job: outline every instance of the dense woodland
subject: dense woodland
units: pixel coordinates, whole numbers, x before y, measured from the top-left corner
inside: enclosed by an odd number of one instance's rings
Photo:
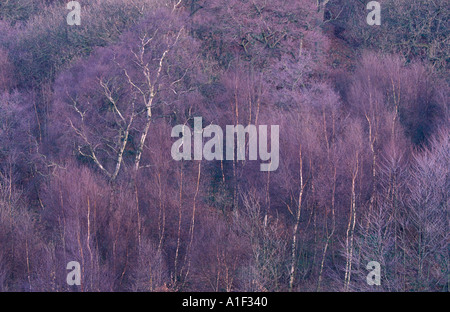
[[[449,291],[449,220],[448,216],[449,174],[449,6],[446,0],[382,0],[382,26],[368,26],[366,0],[81,0],[81,25],[67,26],[67,0],[0,0],[0,291]],[[174,161],[171,156],[171,128],[178,124],[193,125],[193,117],[203,117],[203,125],[280,125],[280,167],[274,172],[261,172],[256,161]],[[81,286],[68,286],[66,264],[78,260],[82,271]],[[369,286],[366,281],[368,262],[377,260],[381,265],[381,286]]]

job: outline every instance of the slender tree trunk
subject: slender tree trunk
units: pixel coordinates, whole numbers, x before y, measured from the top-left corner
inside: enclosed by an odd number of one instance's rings
[[[178,221],[177,240],[175,256],[174,263],[174,267],[173,284],[177,286],[178,263],[179,265],[178,257],[179,259],[179,251],[181,243],[181,233],[182,213],[182,202],[183,182],[183,169],[181,165],[180,170],[180,181],[179,202],[179,208]]]
[[[300,147],[299,151],[300,171],[299,169],[300,177],[300,188],[298,200],[298,205],[296,213],[296,222],[294,226],[293,232],[293,236],[291,248],[291,259],[290,272],[289,287],[289,291],[292,291],[295,280],[296,255],[297,251],[298,230],[300,221],[302,204],[302,200],[304,188],[303,178],[302,157],[302,152]]]
[[[190,236],[189,243],[186,252],[185,258],[187,262],[187,266],[186,273],[184,279],[186,281],[188,277],[190,269],[191,260],[190,257],[190,253],[192,249],[192,244],[194,239],[195,221],[196,207],[199,190],[201,174],[201,161],[199,161],[198,166],[198,170],[197,181],[196,190],[194,196],[194,200],[192,213],[191,224],[189,232]]]
[[[358,172],[359,166],[359,156],[356,152],[356,168],[353,173],[352,177],[351,194],[351,205],[349,217],[349,222],[347,227],[346,236],[346,250],[347,258],[346,262],[345,279],[345,291],[348,291],[349,286],[351,278],[351,274],[353,257],[353,248],[354,232],[356,221],[356,180]]]
[[[328,236],[327,234],[327,239],[325,245],[322,256],[318,281],[317,292],[319,292],[321,287],[322,277],[324,267],[324,263],[326,258],[327,251],[331,240],[334,234],[335,230],[336,223],[335,216],[335,201],[336,179],[336,167],[334,167],[334,171],[333,182],[331,200],[332,222],[332,227],[331,231]],[[328,227],[327,230],[328,232]]]

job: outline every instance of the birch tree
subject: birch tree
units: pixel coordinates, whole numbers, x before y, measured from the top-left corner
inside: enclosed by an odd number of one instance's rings
[[[87,60],[79,63],[73,69],[62,74],[57,82],[57,93],[63,100],[57,102],[54,114],[58,114],[58,120],[74,140],[73,145],[77,154],[90,162],[111,181],[115,181],[125,163],[137,171],[142,166],[142,154],[149,132],[150,126],[154,119],[168,116],[179,111],[178,118],[183,119],[183,106],[188,105],[187,94],[195,90],[190,72],[196,60],[195,41],[189,36],[180,19],[172,13],[161,10],[153,13],[134,29],[123,35],[121,43],[112,47],[99,49]],[[65,117],[62,121],[61,114]]]

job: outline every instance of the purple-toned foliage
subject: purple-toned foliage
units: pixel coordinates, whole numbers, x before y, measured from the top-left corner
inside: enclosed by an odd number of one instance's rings
[[[69,28],[59,19],[66,10],[61,1],[44,1],[30,11],[12,12],[17,0],[0,7],[0,71],[0,291],[374,291],[448,291],[448,173],[449,147],[448,82],[443,71],[442,36],[443,24],[437,25],[446,11],[436,12],[436,21],[427,19],[441,0],[425,5],[423,1],[383,0],[382,5],[400,5],[386,14],[381,27],[370,27],[365,21],[366,7],[357,1],[172,0],[150,1],[95,0],[83,6],[82,26]],[[214,124],[225,130],[227,125],[279,125],[279,166],[275,172],[262,172],[258,161],[248,160],[250,144],[246,143],[246,160],[174,160],[171,155],[173,126],[184,125],[193,128],[195,117],[202,117],[204,127]],[[385,32],[391,26],[396,29],[423,7],[419,22],[432,28],[416,29],[402,38]],[[367,263],[376,260],[382,267],[381,286],[366,284]],[[81,285],[69,286],[66,281],[69,261],[81,264]],[[378,41],[383,52],[400,52],[403,56],[368,50]],[[391,15],[401,9],[405,10],[395,24]]]
[[[73,150],[77,154],[86,160],[93,162],[96,167],[113,180],[118,176],[122,162],[133,164],[139,169],[142,154],[151,123],[160,118],[173,119],[174,122],[182,122],[187,118],[186,113],[192,108],[195,90],[201,76],[197,72],[197,61],[196,42],[188,34],[182,17],[176,17],[164,10],[159,10],[150,14],[133,29],[123,35],[123,39],[118,45],[97,49],[87,60],[83,60],[64,73],[57,79],[55,87],[55,101],[53,107],[51,137],[65,149],[61,151],[63,157]]]

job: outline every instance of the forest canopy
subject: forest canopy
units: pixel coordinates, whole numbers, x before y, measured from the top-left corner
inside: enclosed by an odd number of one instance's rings
[[[66,0],[3,0],[0,5],[0,291],[387,291],[449,291],[448,217],[449,173],[449,6],[446,0],[381,0],[381,25],[367,25],[367,1],[317,0],[80,0],[80,25],[68,25]],[[195,120],[203,120],[203,136],[212,138],[211,126],[249,129],[280,129],[278,142],[258,140],[259,152],[280,149],[276,170],[260,170],[260,163],[249,159],[251,137],[241,149],[248,157],[218,157],[213,161],[204,159],[176,160],[171,157],[173,127],[194,131]],[[367,284],[367,263],[376,261],[382,266],[380,285]],[[79,262],[82,272],[79,285],[67,284],[68,262]]]

